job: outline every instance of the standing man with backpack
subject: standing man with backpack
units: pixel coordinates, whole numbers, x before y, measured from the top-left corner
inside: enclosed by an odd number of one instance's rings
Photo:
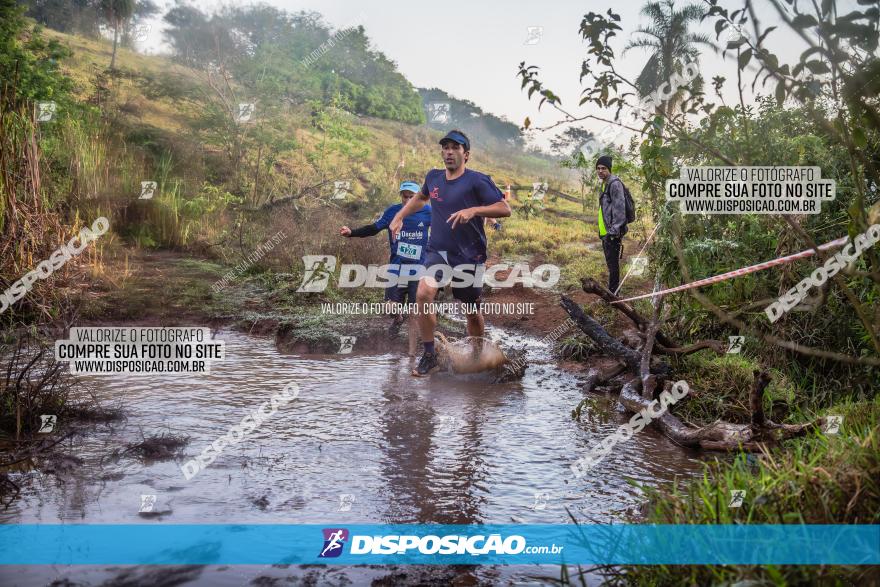
[[[622,254],[622,239],[628,229],[627,224],[635,220],[635,211],[632,197],[620,178],[612,173],[612,158],[606,154],[598,158],[596,165],[597,176],[603,181],[603,189],[599,197],[598,229],[609,274],[609,280],[608,289],[616,294],[620,284],[620,261]]]

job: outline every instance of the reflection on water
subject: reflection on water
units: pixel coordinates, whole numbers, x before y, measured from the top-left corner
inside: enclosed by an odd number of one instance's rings
[[[485,376],[413,378],[411,359],[394,354],[281,355],[270,341],[224,330],[216,336],[226,341],[226,361],[213,363],[211,375],[119,376],[91,379],[100,400],[124,407],[129,419],[77,437],[65,450],[85,461],[63,477],[32,474],[19,478],[23,496],[0,516],[2,523],[335,523],[570,523],[569,513],[581,522],[620,522],[640,504],[640,491],[626,480],[650,485],[699,471],[699,461],[649,428],[615,450],[581,480],[575,480],[567,466],[626,420],[613,401],[597,395],[578,423],[571,420],[570,410],[583,398],[575,377],[549,365],[531,367],[521,382],[492,385]],[[300,384],[300,395],[238,444],[226,448],[213,464],[187,482],[177,461],[144,463],[132,458],[107,459],[108,454],[153,433],[184,433],[191,438],[184,455],[191,458],[291,381]],[[268,570],[255,567],[181,569],[181,580],[209,584],[239,584]],[[16,569],[15,578],[23,584],[42,584],[66,573],[65,569]],[[88,567],[75,574],[96,584],[123,571]],[[492,582],[516,575],[516,568],[478,570],[479,579]],[[157,496],[151,516],[140,515],[143,494]],[[347,569],[348,578],[382,576],[384,571]],[[546,349],[529,340],[531,357],[546,358]],[[150,569],[127,569],[136,585]],[[305,570],[287,569],[278,576],[304,576]],[[323,569],[321,582],[344,570]]]

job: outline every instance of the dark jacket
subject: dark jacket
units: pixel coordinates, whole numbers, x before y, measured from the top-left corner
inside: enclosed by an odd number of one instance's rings
[[[626,214],[624,188],[622,181],[617,176],[612,174],[608,178],[604,184],[604,188],[599,197],[599,201],[606,230],[606,236],[621,237],[627,233]]]

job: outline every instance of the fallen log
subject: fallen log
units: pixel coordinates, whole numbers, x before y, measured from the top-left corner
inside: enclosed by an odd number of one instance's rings
[[[584,313],[581,306],[563,294],[560,304],[583,332],[594,341],[602,352],[607,356],[612,357],[622,362],[630,372],[636,374],[640,372],[642,357],[640,353],[626,346],[609,334],[596,320]],[[657,363],[651,368],[651,372],[663,378],[667,377],[671,368],[663,361]]]
[[[600,380],[600,370],[593,368],[588,373],[585,381],[582,387],[584,392],[587,393],[591,392]]]
[[[598,369],[592,368],[589,370],[584,382],[580,385],[581,389],[585,394],[595,391],[597,387],[607,385],[616,377],[627,370],[626,365],[617,365],[609,371],[604,373]]]
[[[583,332],[593,340],[606,355],[623,361],[631,372],[639,373],[641,358],[640,354],[624,345],[613,337],[593,318],[585,314],[579,304],[578,304],[563,294],[560,304]]]
[[[667,347],[659,343],[655,347],[656,354],[671,355],[685,355],[694,353],[704,349],[711,349],[717,354],[726,354],[726,347],[721,341],[709,340],[705,340],[683,347]]]
[[[693,427],[686,424],[668,411],[651,421],[669,438],[679,445],[707,450],[756,452],[767,446],[779,444],[784,440],[806,434],[809,430],[818,428],[825,422],[823,417],[813,422],[794,425],[777,424],[765,419],[761,425],[755,424],[755,418],[750,424],[738,424],[722,421],[718,421],[705,427]],[[630,412],[635,413],[651,408],[654,412],[659,411],[655,401],[645,398],[640,392],[642,383],[638,377],[634,377],[622,387],[619,398],[620,403]],[[767,372],[756,372],[752,392],[752,405],[756,396],[760,397],[770,378]],[[666,392],[671,389],[672,383],[667,381]]]
[[[824,424],[824,417],[812,422],[794,425],[778,424],[768,419],[763,411],[763,394],[771,379],[766,371],[753,371],[754,379],[750,393],[751,421],[747,424],[738,424],[719,420],[707,426],[695,427],[683,422],[665,407],[672,395],[673,382],[665,380],[669,373],[668,365],[664,363],[651,367],[651,360],[656,340],[659,345],[660,328],[667,316],[660,317],[660,305],[656,306],[652,320],[647,320],[630,307],[618,308],[629,317],[647,337],[640,354],[610,336],[599,323],[584,313],[579,304],[562,295],[561,305],[584,333],[591,338],[604,353],[623,361],[633,377],[622,386],[618,399],[626,410],[634,414],[641,414],[641,421],[655,425],[670,439],[680,445],[707,450],[757,452],[771,445],[776,445],[787,439],[802,435]],[[585,292],[594,293],[606,301],[613,301],[617,297],[589,277],[581,280]],[[661,394],[664,404],[659,406],[654,392],[658,385],[662,385],[665,393]],[[595,385],[597,377],[592,371],[588,379],[590,389]],[[702,341],[703,348],[713,348],[714,341]]]

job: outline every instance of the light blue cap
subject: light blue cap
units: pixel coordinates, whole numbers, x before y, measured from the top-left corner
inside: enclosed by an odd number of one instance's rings
[[[409,181],[401,183],[399,191],[411,191],[417,194],[421,189],[418,183]]]

